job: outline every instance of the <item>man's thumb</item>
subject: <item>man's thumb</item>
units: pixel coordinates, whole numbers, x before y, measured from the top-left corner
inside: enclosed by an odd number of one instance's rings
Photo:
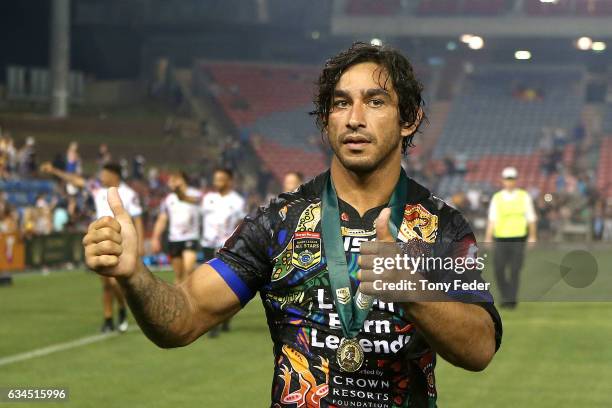
[[[375,224],[376,232],[376,240],[379,242],[396,242],[389,228],[389,224],[391,213],[391,208],[384,208],[380,213],[376,220]]]
[[[129,216],[123,206],[123,204],[116,187],[110,187],[108,191],[107,201],[116,219],[120,220],[125,218],[129,219]]]

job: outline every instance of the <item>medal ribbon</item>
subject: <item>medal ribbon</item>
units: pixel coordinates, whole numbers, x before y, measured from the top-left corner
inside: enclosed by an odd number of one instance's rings
[[[358,290],[354,297],[351,293],[351,285],[341,231],[339,208],[337,196],[330,173],[329,173],[322,192],[322,211],[321,218],[324,249],[333,297],[338,312],[344,338],[354,338],[360,331],[371,308],[373,299],[369,296],[363,295]],[[389,228],[392,235],[396,240],[403,218],[405,204],[407,200],[407,177],[401,168],[399,178],[388,205],[391,210],[391,217],[389,223]]]

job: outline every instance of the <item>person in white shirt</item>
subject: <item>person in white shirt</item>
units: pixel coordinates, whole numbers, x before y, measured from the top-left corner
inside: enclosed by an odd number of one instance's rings
[[[198,204],[202,198],[201,191],[188,186],[188,177],[183,171],[177,171],[170,174],[167,185],[171,191],[162,202],[159,215],[155,224],[152,240],[152,249],[155,254],[162,250],[161,236],[168,225],[168,254],[171,259],[171,264],[175,274],[175,282],[179,285],[194,269],[197,258],[198,243],[200,236],[200,210]]]
[[[142,256],[144,252],[143,245],[144,239],[142,218],[141,220],[142,210],[137,193],[121,180],[121,166],[113,163],[105,164],[99,174],[99,179],[88,179],[73,173],[68,173],[56,168],[50,163],[44,163],[41,167],[41,172],[53,175],[79,188],[86,188],[93,197],[96,213],[96,219],[103,217],[114,217],[107,200],[108,188],[117,186],[119,195],[124,206],[128,212],[134,219],[138,240],[139,255]],[[115,327],[113,320],[113,300],[117,300],[119,306],[118,313],[118,323],[117,327],[120,332],[124,332],[128,329],[126,301],[115,278],[101,276],[103,291],[103,310],[104,320],[101,331],[106,332],[114,331]],[[114,233],[109,229],[108,234]],[[95,244],[90,247],[95,248]]]
[[[201,243],[206,259],[212,259],[225,242],[232,234],[235,229],[245,216],[245,201],[237,192],[233,190],[233,172],[229,169],[216,169],[213,175],[213,186],[214,190],[204,195],[201,205],[203,229]],[[216,337],[220,331],[218,326],[210,331],[210,337]],[[222,324],[223,331],[229,331],[229,319]]]
[[[214,252],[221,248],[226,240],[230,237],[235,228],[245,215],[245,201],[237,192],[233,190],[233,174],[231,170],[227,169],[219,169],[214,172],[213,179],[213,190],[204,195],[201,205],[202,217],[203,221],[202,226],[202,237],[201,241],[202,247],[210,251]]]

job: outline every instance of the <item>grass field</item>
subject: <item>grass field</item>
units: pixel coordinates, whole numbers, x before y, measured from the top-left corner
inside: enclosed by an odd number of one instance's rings
[[[272,349],[261,303],[256,297],[233,321],[233,331],[216,339],[203,338],[183,349],[161,350],[148,341],[135,326],[126,334],[108,336],[99,341],[62,350],[6,364],[7,357],[96,335],[100,324],[100,285],[95,275],[81,271],[68,271],[41,275],[16,276],[13,287],[0,288],[0,386],[68,386],[70,394],[70,402],[43,406],[102,407],[268,407],[273,362]],[[612,407],[612,303],[524,303],[512,312],[502,311],[505,332],[502,347],[488,369],[480,373],[468,373],[439,360],[437,372],[440,407]],[[21,407],[42,405],[23,403],[7,404],[0,403],[0,407],[9,406]],[[160,274],[170,279],[169,272]]]

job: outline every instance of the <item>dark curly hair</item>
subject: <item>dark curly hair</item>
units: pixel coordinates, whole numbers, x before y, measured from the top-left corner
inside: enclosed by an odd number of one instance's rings
[[[402,142],[402,153],[406,154],[409,147],[413,147],[413,137],[419,130],[421,124],[427,120],[423,111],[424,101],[421,94],[423,86],[416,78],[410,62],[398,51],[390,47],[373,45],[362,42],[354,42],[350,48],[334,56],[326,61],[324,68],[316,84],[318,88],[314,97],[315,110],[311,111],[311,115],[316,116],[317,127],[322,131],[326,128],[332,105],[334,90],[343,73],[352,66],[364,62],[373,62],[383,67],[387,75],[381,87],[386,88],[387,81],[391,80],[394,89],[398,96],[401,123],[411,125],[418,122],[416,129],[410,136],[404,138]]]

